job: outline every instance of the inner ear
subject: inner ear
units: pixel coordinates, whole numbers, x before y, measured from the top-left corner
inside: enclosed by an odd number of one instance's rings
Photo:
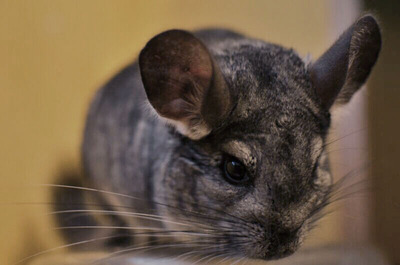
[[[220,119],[225,116],[230,105],[229,94],[222,75],[204,44],[190,33],[182,30],[171,30],[160,34],[151,39],[140,53],[139,60],[140,71],[145,90],[149,101],[159,115],[174,125],[183,134],[194,139],[198,139],[208,134]]]

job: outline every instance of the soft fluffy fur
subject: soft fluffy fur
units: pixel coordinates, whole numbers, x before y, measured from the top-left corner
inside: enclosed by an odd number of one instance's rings
[[[128,227],[157,227],[168,232],[145,233],[145,229],[129,230],[128,245],[134,246],[147,241],[152,244],[168,241],[181,242],[184,247],[195,247],[205,254],[221,254],[266,259],[280,258],[295,252],[318,217],[318,213],[327,204],[332,186],[324,146],[330,123],[329,106],[323,102],[318,82],[313,80],[310,68],[293,50],[225,30],[204,30],[193,33],[197,39],[203,43],[223,77],[231,100],[228,114],[215,126],[202,131],[200,137],[191,135],[181,128],[179,133],[175,131],[174,120],[170,121],[171,126],[149,114],[142,106],[147,100],[138,63],[133,63],[116,76],[98,92],[91,106],[87,121],[83,145],[83,159],[88,186],[136,197],[125,197],[102,193],[102,199],[114,210],[152,214],[163,217],[161,221],[119,216],[119,222]],[[224,179],[221,165],[226,155],[237,157],[246,167],[252,181],[245,185],[232,185]],[[361,34],[371,25],[364,25],[362,29],[357,31],[357,44],[369,37]],[[352,46],[349,61],[357,61],[360,55],[355,53]],[[367,21],[377,28],[375,20],[369,16],[361,18]],[[351,95],[362,85],[357,83],[357,89],[351,88]],[[371,69],[373,63],[364,67]],[[350,47],[344,47],[349,54]],[[163,234],[169,237],[158,237]]]

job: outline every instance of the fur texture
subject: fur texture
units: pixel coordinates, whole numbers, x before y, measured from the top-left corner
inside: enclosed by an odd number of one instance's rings
[[[203,92],[193,94],[196,122],[190,123],[175,112],[169,116],[169,110],[159,111],[157,104],[168,104],[152,88],[143,86],[142,78],[147,78],[149,86],[158,80],[152,80],[153,62],[149,56],[155,55],[148,45],[144,59],[151,69],[146,73],[136,62],[123,70],[98,92],[92,104],[88,115],[83,145],[83,160],[88,185],[104,190],[134,196],[139,199],[103,194],[102,198],[114,211],[129,206],[129,211],[161,216],[161,221],[136,218],[120,217],[128,227],[141,227],[146,226],[168,231],[169,237],[160,237],[160,233],[145,233],[147,237],[137,236],[147,230],[133,230],[129,235],[131,245],[138,245],[140,241],[155,244],[167,241],[180,242],[186,247],[212,246],[202,254],[221,254],[266,259],[274,259],[286,256],[296,251],[323,208],[327,204],[332,186],[327,157],[324,152],[324,146],[330,123],[330,114],[318,80],[313,79],[313,66],[306,65],[296,52],[281,46],[254,39],[226,30],[203,30],[191,34],[186,32],[182,33],[210,56],[212,65],[207,60],[204,64],[221,74],[223,81],[225,99],[223,116],[213,117],[203,109],[209,99],[204,95],[218,89],[210,85],[214,79],[196,81],[191,87],[202,86]],[[362,24],[352,40],[353,32],[349,33],[351,46],[342,45],[339,50],[363,57],[355,51],[360,44],[369,42],[380,46],[380,39],[369,40],[366,29],[379,35],[379,29],[374,19],[369,16],[359,19],[356,25]],[[222,165],[226,156],[236,157],[246,168],[250,181],[244,185],[234,185],[225,180]],[[162,118],[167,118],[170,126],[142,108],[148,98]],[[171,71],[168,60],[158,68],[157,78],[168,78]],[[366,79],[369,71],[356,86],[350,86],[345,92],[347,101]],[[347,74],[347,68],[358,71],[345,63],[345,77],[335,75],[332,79],[342,79],[340,86],[335,88],[340,91]],[[335,92],[328,95],[330,105],[339,93]],[[371,70],[374,62],[362,63],[365,69]],[[183,89],[180,82],[171,84],[174,89]],[[170,91],[175,99],[181,95],[179,91]],[[163,36],[175,38],[167,32]],[[329,78],[329,73],[324,73],[323,78]],[[351,66],[358,60],[353,58]],[[369,49],[364,47],[362,53]]]

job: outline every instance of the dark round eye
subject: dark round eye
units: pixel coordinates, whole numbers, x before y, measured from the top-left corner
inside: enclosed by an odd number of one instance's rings
[[[224,162],[224,169],[225,177],[228,181],[229,182],[233,184],[243,184],[247,182],[248,180],[248,175],[245,166],[237,159],[233,157],[227,157]]]

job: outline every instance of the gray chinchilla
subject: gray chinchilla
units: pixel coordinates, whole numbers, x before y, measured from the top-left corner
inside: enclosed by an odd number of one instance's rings
[[[138,61],[123,70],[98,91],[89,111],[83,142],[84,190],[70,189],[69,206],[58,205],[59,210],[77,209],[80,201],[86,201],[80,212],[91,212],[91,216],[72,218],[60,214],[58,220],[62,226],[84,226],[97,229],[73,229],[65,234],[70,243],[77,239],[99,237],[100,230],[112,232],[101,244],[106,247],[123,246],[129,251],[141,246],[171,246],[197,250],[199,254],[255,258],[268,260],[285,257],[296,251],[324,208],[329,203],[334,186],[330,176],[325,148],[332,107],[348,102],[356,91],[363,85],[377,59],[381,45],[380,29],[375,19],[369,14],[357,20],[318,60],[307,64],[292,50],[230,31],[217,29],[203,30],[191,33],[183,30],[170,30],[153,37],[141,51]],[[57,201],[63,197],[58,189]]]

